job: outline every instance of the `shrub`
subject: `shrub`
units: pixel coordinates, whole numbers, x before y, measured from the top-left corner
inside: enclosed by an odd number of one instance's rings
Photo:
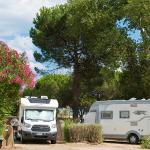
[[[0,122],[0,137],[1,137],[3,129],[3,126]]]
[[[69,129],[71,125],[73,122],[73,121],[69,119],[65,119],[67,120],[64,120],[64,140],[68,142],[70,141]]]
[[[70,126],[69,125],[69,130],[68,134],[69,136],[69,140],[72,142],[80,142],[87,141],[91,143],[102,143],[102,130],[100,125],[88,125],[78,124],[74,124]]]
[[[0,123],[0,137],[2,137],[2,135],[4,127],[4,122],[1,118]]]
[[[24,54],[19,54],[17,51],[10,48],[3,42],[0,41],[0,83],[7,82],[10,84],[17,84],[21,86],[25,85],[31,88],[34,87],[35,82],[34,81],[34,76],[35,76],[32,72],[24,56]]]
[[[141,147],[143,148],[150,149],[150,136],[147,136],[143,138],[141,142]]]
[[[34,76],[35,76],[32,72],[26,59],[24,54],[19,54],[17,51],[10,48],[3,42],[0,41],[0,125],[4,121],[7,116],[15,115],[17,111],[17,106],[19,98],[21,95],[22,90],[23,88],[21,87],[26,87],[33,88],[35,83],[34,80]]]

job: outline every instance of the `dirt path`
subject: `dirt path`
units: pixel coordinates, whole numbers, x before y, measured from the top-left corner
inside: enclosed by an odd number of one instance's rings
[[[53,150],[142,150],[139,145],[133,145],[122,143],[105,143],[98,145],[94,145],[83,143],[75,143],[59,144],[50,144],[44,143],[46,144],[16,144],[15,146],[15,150],[50,150],[48,149]]]

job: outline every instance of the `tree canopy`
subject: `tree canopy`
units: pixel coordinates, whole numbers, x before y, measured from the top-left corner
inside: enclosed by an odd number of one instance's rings
[[[72,96],[71,87],[72,80],[71,76],[67,75],[55,74],[50,74],[42,77],[36,81],[36,84],[34,89],[27,89],[24,91],[24,95],[26,96],[28,95],[40,97],[41,95],[45,95],[49,97],[47,98],[53,99],[57,99],[60,107],[64,106],[64,107],[71,104],[71,100]]]
[[[150,87],[149,80],[150,62],[149,58],[150,26],[149,14],[150,10],[150,2],[147,0],[105,0],[70,0],[65,4],[49,8],[45,7],[41,8],[33,22],[35,26],[31,29],[30,33],[33,43],[41,49],[41,53],[35,52],[34,55],[37,61],[41,62],[48,61],[54,61],[61,67],[69,68],[69,67],[73,68],[73,78],[72,82],[73,100],[72,105],[76,106],[79,105],[80,100],[85,98],[93,90],[101,91],[104,90],[104,94],[102,98],[112,98],[110,99],[119,98],[128,99],[132,97],[140,98],[144,97],[148,98],[150,96],[149,91]],[[139,36],[139,40],[136,41],[134,37],[135,33]]]
[[[100,71],[100,69],[109,65],[113,66],[112,61],[116,47],[116,46],[120,46],[119,39],[123,38],[116,26],[115,17],[112,12],[110,16],[111,9],[105,1],[97,1],[97,2],[89,0],[71,0],[66,4],[50,8],[43,7],[37,15],[33,22],[35,26],[31,29],[30,34],[32,38],[34,44],[41,49],[42,54],[35,52],[34,55],[37,61],[43,62],[44,61],[55,61],[58,65],[66,68],[71,67],[73,68],[73,82],[72,86],[73,96],[73,105],[78,105],[81,95],[82,87],[81,82],[87,84],[92,89],[96,84],[99,85],[102,83]],[[105,4],[108,7],[104,8]]]

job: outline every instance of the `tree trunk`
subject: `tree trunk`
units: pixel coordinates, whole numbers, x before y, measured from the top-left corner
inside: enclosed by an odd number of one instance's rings
[[[80,63],[78,61],[78,57],[76,54],[74,67],[73,80],[72,92],[73,94],[73,101],[72,105],[73,113],[73,118],[78,118],[78,109],[76,109],[80,106],[79,105],[81,90],[81,76],[80,72],[81,74],[80,67]]]

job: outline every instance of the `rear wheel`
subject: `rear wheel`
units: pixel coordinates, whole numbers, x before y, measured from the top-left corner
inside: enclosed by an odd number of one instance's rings
[[[130,134],[128,138],[129,143],[132,144],[137,144],[139,141],[139,139],[137,135],[135,134]]]

